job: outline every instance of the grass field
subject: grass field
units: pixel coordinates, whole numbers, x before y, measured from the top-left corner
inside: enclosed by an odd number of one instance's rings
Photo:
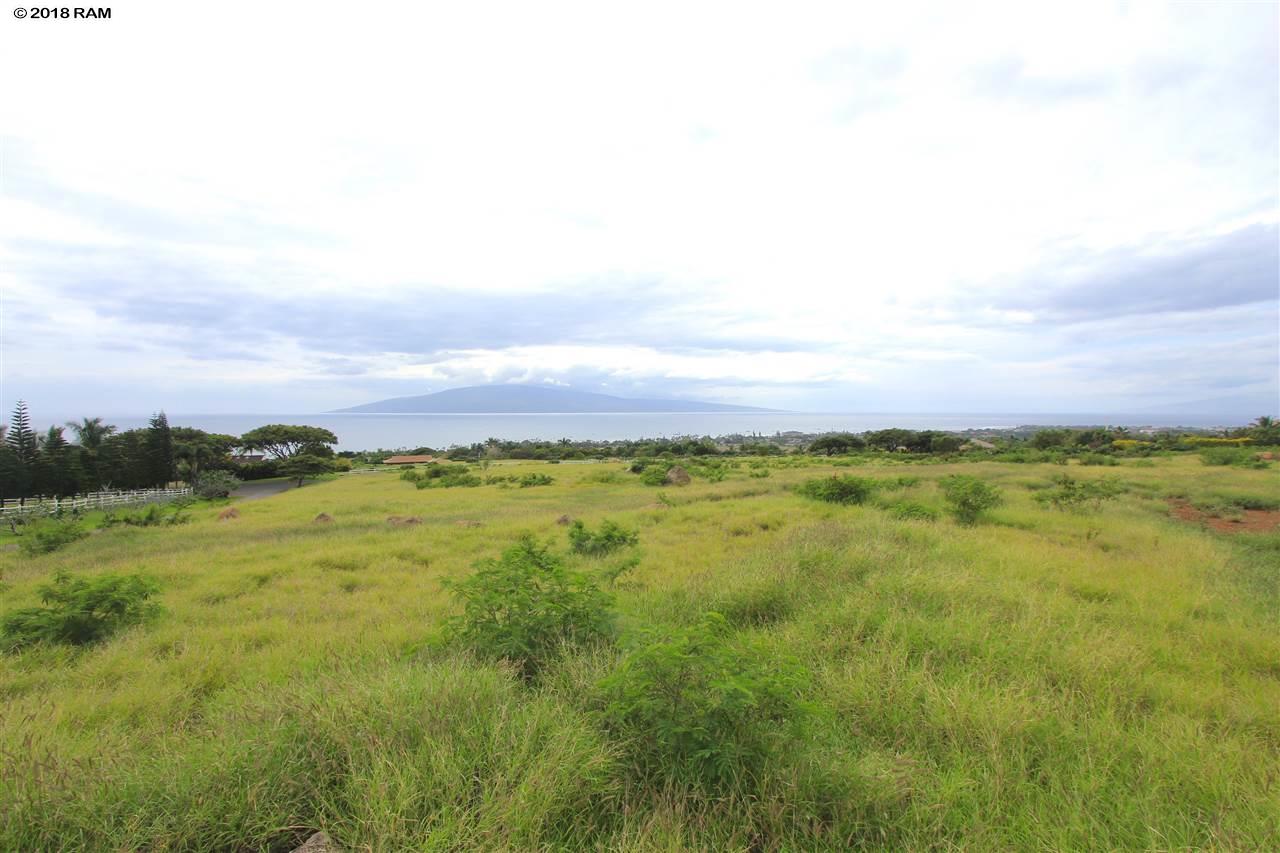
[[[1170,496],[1212,507],[1280,500],[1277,471],[1211,467],[1184,456],[1107,468],[1069,467],[1072,477],[1118,479],[1126,491],[1096,513],[1054,512],[1032,499],[1063,467],[988,463],[835,468],[823,462],[733,469],[723,481],[654,489],[616,463],[495,465],[488,473],[550,473],[551,487],[418,489],[390,474],[354,474],[240,506],[241,518],[217,522],[218,507],[196,506],[193,523],[173,528],[110,528],[42,558],[0,553],[0,611],[38,603],[36,588],[60,569],[83,574],[142,572],[160,581],[163,615],[94,647],[36,647],[0,657],[0,850],[287,850],[318,828],[352,849],[838,850],[843,849],[1280,849],[1280,533],[1225,535],[1170,517]],[[759,767],[713,787],[634,771],[626,744],[600,722],[600,688],[640,629],[691,626],[709,609],[726,615],[737,642],[765,662],[790,660],[805,671],[803,730]],[[461,578],[528,532],[568,552],[562,513],[594,525],[607,517],[639,531],[638,564],[614,583],[619,641],[569,653],[532,684],[435,639],[456,605],[441,581]],[[806,499],[790,490],[802,480],[837,472],[908,481],[876,498],[943,508],[936,479],[959,470],[1001,486],[1006,501],[979,524],[897,519],[878,504],[842,507]],[[598,573],[621,558],[566,556],[569,566]],[[422,517],[420,525],[389,526],[390,515]]]

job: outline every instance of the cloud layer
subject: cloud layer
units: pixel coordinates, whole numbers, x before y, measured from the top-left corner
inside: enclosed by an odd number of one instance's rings
[[[764,7],[655,5],[625,14],[588,4],[474,10],[408,6],[355,16],[324,4],[223,4],[215,15],[175,4],[137,3],[111,20],[56,28],[5,19],[5,78],[42,81],[4,92],[1,406],[23,396],[45,412],[309,411],[487,381],[551,382],[621,394],[672,395],[767,406],[832,410],[1124,411],[1228,396],[1276,409],[1280,327],[1280,91],[1276,5],[932,8],[927,16],[834,5],[781,13]]]

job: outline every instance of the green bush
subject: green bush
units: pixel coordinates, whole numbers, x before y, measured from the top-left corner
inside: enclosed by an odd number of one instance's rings
[[[1213,466],[1234,466],[1263,469],[1269,467],[1268,461],[1258,458],[1256,451],[1240,447],[1209,447],[1199,451],[1199,456],[1203,464]]]
[[[1119,461],[1114,457],[1102,453],[1092,452],[1084,453],[1079,456],[1079,461],[1081,465],[1090,466],[1115,466],[1119,465]]]
[[[193,485],[194,493],[201,498],[210,499],[226,498],[239,487],[242,481],[231,473],[219,470],[202,472]]]
[[[661,486],[666,484],[667,469],[662,466],[651,466],[643,469],[640,477],[642,484],[650,486]]]
[[[137,527],[170,526],[187,523],[192,519],[184,511],[186,506],[174,503],[170,512],[159,504],[150,504],[144,509],[123,512],[107,511],[100,526],[106,528],[122,525]]]
[[[939,515],[937,510],[924,504],[913,501],[898,501],[886,507],[893,518],[904,520],[936,521]]]
[[[639,775],[650,778],[667,776],[703,786],[722,786],[751,775],[795,735],[809,712],[799,698],[807,682],[807,673],[795,661],[775,659],[758,646],[734,647],[729,641],[730,628],[723,615],[708,612],[696,626],[667,634],[645,633],[640,643],[624,657],[618,669],[598,684],[604,695],[603,724],[612,734],[622,739]]]
[[[555,479],[548,475],[539,473],[527,473],[518,478],[518,484],[520,488],[552,485]]]
[[[447,623],[447,636],[483,657],[506,660],[516,665],[523,679],[530,680],[567,645],[584,644],[612,636],[612,597],[601,590],[589,575],[566,568],[559,558],[527,536],[503,552],[500,558],[478,561],[475,574],[460,582],[445,582],[463,606],[463,613]]]
[[[939,482],[951,513],[961,525],[974,525],[985,511],[1000,504],[1003,500],[999,489],[974,476],[957,474],[942,478]]]
[[[420,489],[433,487],[476,486],[481,484],[480,478],[470,473],[468,466],[464,464],[449,464],[431,463],[421,469],[407,469],[401,473],[401,479],[413,482]]]
[[[1034,498],[1037,502],[1050,505],[1055,509],[1066,511],[1082,511],[1088,508],[1099,510],[1104,502],[1115,500],[1124,489],[1120,484],[1110,480],[1078,481],[1064,474],[1054,479],[1054,486],[1035,493]]]
[[[588,529],[581,520],[574,521],[568,532],[568,536],[572,550],[577,553],[592,556],[606,555],[623,547],[638,544],[638,532],[624,528],[610,520],[604,520],[596,533]]]
[[[848,505],[862,504],[871,496],[877,485],[874,479],[846,475],[810,480],[805,482],[797,488],[797,493],[810,498],[827,502]]]
[[[474,487],[480,486],[482,482],[480,477],[470,473],[465,465],[450,465],[437,468],[443,472],[438,474],[433,472],[429,475],[417,478],[414,482],[418,489],[435,488]],[[429,467],[428,471],[432,471]]]
[[[18,541],[20,551],[26,556],[32,557],[53,552],[87,535],[78,522],[73,519],[49,518],[24,524],[22,534]]]
[[[61,571],[55,577],[54,582],[39,587],[44,606],[19,609],[6,614],[0,622],[0,642],[10,651],[41,643],[84,645],[102,640],[121,628],[138,623],[159,612],[159,606],[149,600],[158,590],[158,585],[152,580],[139,575],[124,576],[106,575],[90,578],[75,578]]]

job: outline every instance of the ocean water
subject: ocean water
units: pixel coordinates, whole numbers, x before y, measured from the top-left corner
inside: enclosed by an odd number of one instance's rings
[[[889,428],[956,430],[1041,425],[1185,426],[1190,427],[1241,426],[1244,422],[1203,415],[1049,414],[782,413],[704,413],[530,414],[195,414],[168,413],[170,425],[195,427],[211,432],[238,435],[269,423],[304,424],[327,428],[339,438],[338,450],[361,450],[427,447],[437,448],[481,442],[491,437],[507,440],[608,440],[664,437],[741,434],[771,435],[780,432],[862,431]],[[135,415],[104,418],[122,430],[147,426],[148,416]]]

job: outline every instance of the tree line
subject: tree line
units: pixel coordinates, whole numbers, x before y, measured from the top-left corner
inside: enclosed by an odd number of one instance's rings
[[[25,401],[18,401],[8,424],[0,426],[0,498],[61,497],[108,489],[160,488],[179,480],[194,485],[204,472],[225,471],[247,480],[276,476],[308,477],[331,470],[336,437],[331,431],[318,427],[276,424],[259,427],[240,436],[212,433],[190,427],[172,426],[163,410],[151,416],[147,427],[122,431],[98,417],[87,417],[36,433]],[[252,464],[236,458],[236,452],[247,453],[261,450],[265,459]]]

